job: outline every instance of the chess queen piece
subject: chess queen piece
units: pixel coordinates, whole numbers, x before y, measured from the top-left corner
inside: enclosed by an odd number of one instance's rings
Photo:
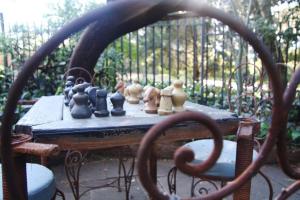
[[[147,87],[146,91],[145,91],[143,100],[145,104],[145,105],[144,109],[146,113],[152,114],[156,114],[158,109],[158,106],[160,98],[160,90],[151,86]]]
[[[67,81],[65,85],[64,92],[64,104],[67,106],[69,106],[69,102],[70,102],[69,96],[68,96],[70,91],[74,85],[75,84],[71,81]]]
[[[183,84],[184,83],[180,80],[175,80],[173,84],[172,96],[172,100],[173,108],[174,112],[180,112],[185,111],[185,107],[184,109],[183,105],[187,99],[187,97],[186,93],[185,93],[182,88]]]
[[[166,89],[162,89],[160,93],[160,104],[158,110],[158,114],[161,115],[168,115],[173,113],[172,108],[172,90],[168,88],[164,88]]]
[[[73,96],[74,104],[71,110],[71,116],[74,118],[78,119],[82,119],[91,117],[92,112],[88,104],[89,102],[89,98],[88,96],[84,91],[86,87],[86,84],[82,83],[84,84],[79,84],[75,86],[75,90],[78,92]]]
[[[117,92],[114,93],[110,98],[110,100],[113,106],[113,109],[111,111],[111,115],[114,116],[121,116],[125,115],[126,111],[122,109],[124,104],[125,98],[121,93],[117,91]]]
[[[107,109],[107,91],[104,89],[97,89],[96,94],[96,105],[94,115],[97,117],[105,117],[109,116],[109,111]]]

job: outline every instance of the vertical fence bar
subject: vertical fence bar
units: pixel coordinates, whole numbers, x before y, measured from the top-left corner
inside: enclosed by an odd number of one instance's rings
[[[147,69],[148,71],[147,66],[147,27],[145,27],[145,33],[144,38],[145,36],[144,41],[144,46],[145,60],[145,65],[144,65],[145,67],[144,71],[145,69],[145,83],[147,86],[148,80],[148,75],[147,77],[148,72]]]
[[[298,30],[297,28],[295,43],[294,58],[294,63],[293,72],[295,72],[297,63],[297,55],[298,45],[297,47],[298,39]]]
[[[188,87],[187,82],[188,84],[188,76],[187,78],[188,72],[188,68],[187,70],[188,66],[188,56],[187,58],[188,52],[187,54],[188,48],[188,38],[187,40],[188,27],[187,20],[185,20],[185,85],[186,89]]]
[[[131,33],[132,32],[128,33],[128,52],[129,56],[128,54],[129,58],[129,77],[131,82],[132,80],[132,54],[131,39]]]
[[[200,73],[200,89],[201,103],[203,103],[204,84],[203,80],[204,78],[204,70],[205,54],[205,50],[206,30],[206,23],[205,18],[201,18],[201,49],[201,56]]]
[[[120,41],[121,45],[120,43],[121,49],[121,55],[123,62],[122,61],[121,72],[121,79],[124,80],[124,42],[123,44],[124,40],[123,42],[123,36],[121,36]]]
[[[153,86],[155,86],[155,84],[156,78],[155,80],[156,72],[156,63],[155,48],[155,26],[152,26],[152,55],[153,53],[152,65],[153,81]]]
[[[224,63],[225,54],[224,50],[225,46],[225,33],[224,24],[222,24],[222,84],[221,99],[221,104],[223,108],[224,106],[224,95],[225,79],[225,61]]]
[[[177,18],[176,23],[176,46],[177,62],[177,68],[176,75],[177,77],[175,78],[179,79],[179,67],[180,63],[178,62],[180,62],[179,53],[179,21]]]
[[[161,52],[160,50],[161,62],[160,60],[161,64],[161,82],[163,86],[164,84],[164,55],[163,50],[164,52],[163,45],[163,25],[161,25],[160,28],[161,41],[160,42],[160,48]]]
[[[8,66],[8,62],[7,53],[6,46],[5,41],[6,43],[5,31],[4,18],[3,13],[0,13],[0,24],[1,32],[3,39],[3,44],[2,44],[4,48],[3,49],[3,62],[5,73],[6,76],[6,71]]]
[[[217,60],[217,50],[216,46],[217,40],[217,25],[215,21],[214,26],[214,59],[213,63],[214,61],[213,68],[213,89],[214,87],[213,92],[213,104],[215,104],[215,101],[216,97],[215,95],[216,91],[215,93],[216,83],[216,76]]]
[[[204,102],[205,100],[205,105],[207,105],[208,97],[208,75],[209,59],[209,40],[208,25],[206,27],[206,38],[205,36],[206,42],[206,58],[205,73],[205,98]],[[209,23],[209,21],[206,22]]]
[[[196,67],[198,66],[197,49],[197,27],[195,21],[196,20],[193,20],[194,24],[193,25],[193,68],[192,89],[192,97],[196,96],[195,95],[195,89],[196,73]]]
[[[172,63],[171,56],[171,25],[169,20],[168,23],[168,65],[169,75],[168,80],[170,86],[171,83],[171,61]]]
[[[139,64],[140,66],[139,59],[139,30],[137,30],[136,33],[137,34],[136,39],[136,57],[137,71],[137,78],[139,82],[140,80],[140,73],[139,75],[140,71]]]

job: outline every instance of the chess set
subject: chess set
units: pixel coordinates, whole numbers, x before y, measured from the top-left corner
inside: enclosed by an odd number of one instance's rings
[[[187,94],[182,90],[183,82],[180,80],[175,80],[173,84],[161,90],[152,86],[148,85],[144,87],[135,79],[133,83],[126,86],[125,82],[121,81],[118,82],[115,88],[116,92],[111,95],[109,99],[113,107],[110,111],[108,110],[107,99],[108,94],[107,90],[92,85],[91,83],[85,82],[76,85],[74,76],[68,76],[66,80],[64,91],[64,104],[69,107],[71,116],[76,119],[81,119],[90,118],[93,114],[97,117],[108,117],[111,113],[111,116],[122,116],[126,115],[126,109],[124,109],[124,102],[126,101],[130,104],[137,104],[144,103],[144,111],[149,114],[168,115],[173,113],[185,111],[184,104],[187,98]]]

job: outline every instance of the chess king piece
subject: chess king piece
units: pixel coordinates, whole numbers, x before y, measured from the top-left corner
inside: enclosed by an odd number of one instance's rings
[[[158,114],[161,115],[168,115],[173,113],[172,108],[172,90],[168,88],[164,88],[166,89],[162,89],[160,93],[161,98],[160,99],[160,104],[158,110]]]
[[[127,94],[126,99],[130,104],[138,104],[140,100],[142,97],[142,93],[143,89],[141,85],[139,83],[137,79],[135,79],[133,84],[127,87],[126,90],[125,94],[126,96]]]
[[[96,94],[96,105],[94,115],[97,117],[105,117],[109,116],[109,111],[107,109],[107,91],[104,89],[97,89]]]
[[[86,85],[84,82],[83,84],[79,84],[75,86],[75,90],[78,92],[73,96],[74,104],[71,110],[71,116],[74,118],[78,119],[82,119],[91,117],[92,112],[88,105],[89,101],[89,97],[88,96],[84,91],[86,87]]]
[[[124,104],[125,98],[121,93],[117,91],[118,92],[116,92],[112,95],[110,99],[113,106],[113,109],[111,111],[111,115],[114,116],[121,116],[125,115],[126,111],[122,109]]]
[[[74,85],[75,84],[71,81],[67,81],[65,85],[64,92],[64,104],[67,106],[69,106],[69,102],[70,102],[69,96],[68,96],[70,91]]]
[[[144,109],[146,113],[152,114],[156,114],[158,109],[159,99],[160,101],[160,90],[151,86],[147,87],[145,92],[144,95],[143,102],[144,100],[145,105]]]
[[[121,80],[119,80],[115,87],[115,90],[120,92],[124,97],[125,93],[124,95],[125,90],[125,83]]]
[[[184,83],[180,80],[175,80],[173,84],[172,96],[172,100],[173,108],[174,112],[180,112],[185,111],[185,107],[184,109],[183,105],[187,99],[187,97],[186,93],[185,93],[182,88],[183,84]]]

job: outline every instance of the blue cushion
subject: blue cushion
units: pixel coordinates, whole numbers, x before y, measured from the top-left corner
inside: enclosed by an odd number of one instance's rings
[[[31,164],[27,163],[26,165],[27,177],[27,183],[29,200],[48,200],[52,199],[54,195],[56,190],[54,176],[51,170],[41,165],[37,164]],[[2,166],[0,163],[0,184],[1,190],[0,195],[0,199],[3,199],[2,184]]]
[[[236,149],[237,143],[232,141],[224,140],[223,141],[223,148],[220,156],[214,166],[204,173],[204,175],[217,178],[222,177],[228,179],[234,179],[235,175],[236,152]],[[191,163],[196,163],[194,164],[200,163],[206,160],[211,153],[214,147],[214,141],[211,139],[202,139],[204,140],[199,140],[185,144],[184,146],[189,148],[192,149],[195,154],[195,158],[193,162]],[[257,157],[257,152],[253,150],[253,159],[254,161]]]

